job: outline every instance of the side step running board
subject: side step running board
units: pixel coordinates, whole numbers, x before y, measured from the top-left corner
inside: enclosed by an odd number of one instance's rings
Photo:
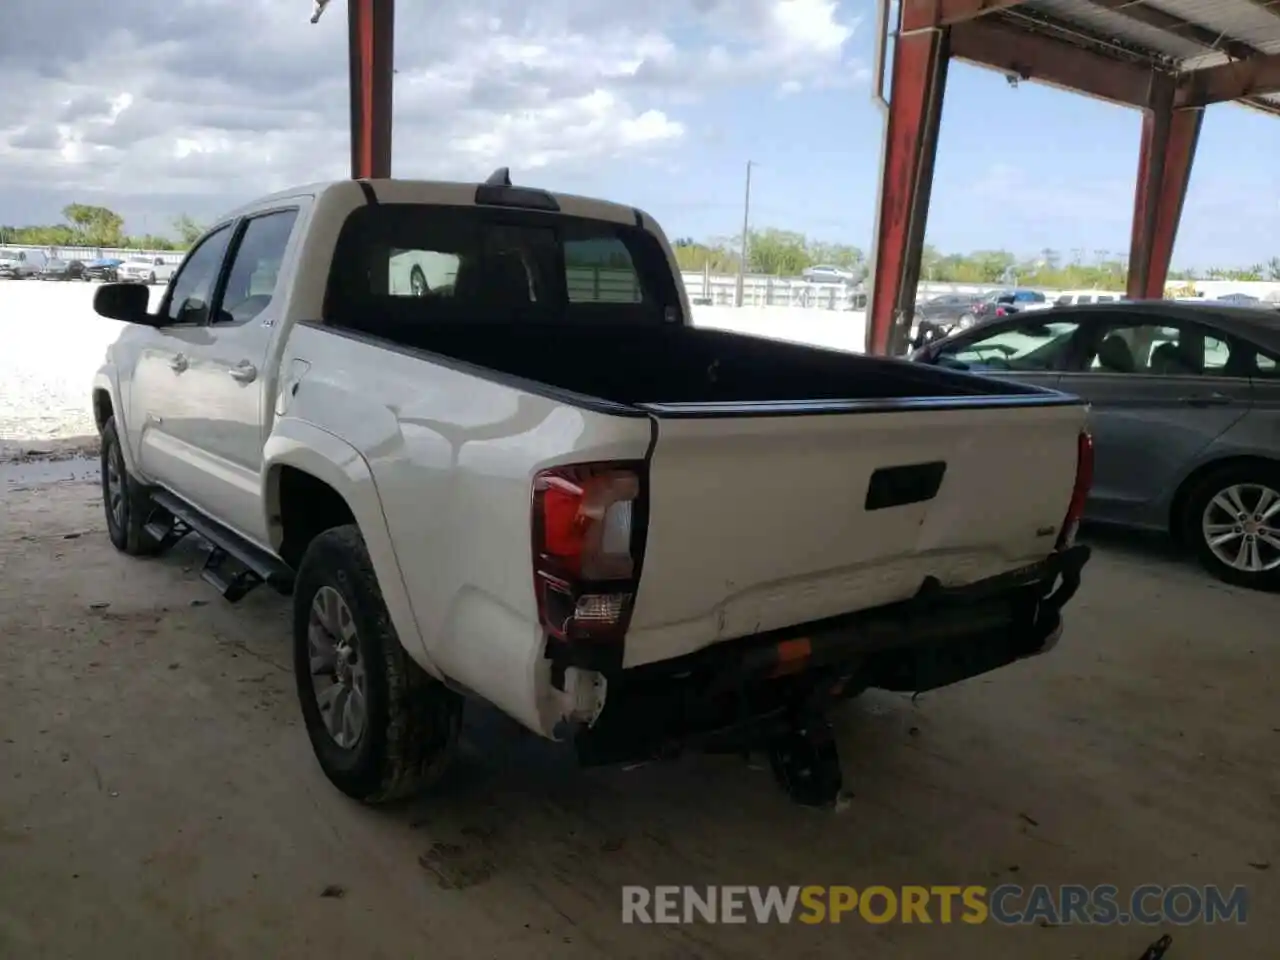
[[[295,575],[288,566],[220,523],[208,517],[167,491],[154,492],[152,499],[155,505],[168,512],[174,519],[176,528],[181,526],[197,533],[213,546],[200,576],[230,602],[236,602],[259,584],[265,583],[282,593],[290,593]]]

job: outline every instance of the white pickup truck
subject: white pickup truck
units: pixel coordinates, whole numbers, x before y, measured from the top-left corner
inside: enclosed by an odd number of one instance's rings
[[[157,553],[193,530],[212,545],[204,576],[232,601],[262,582],[293,596],[293,652],[301,710],[320,766],[340,790],[369,803],[406,795],[439,772],[456,742],[464,699],[485,700],[544,738],[573,741],[583,764],[651,760],[683,747],[768,750],[778,779],[800,803],[831,803],[841,781],[827,710],[870,686],[912,692],[944,686],[1045,651],[1056,642],[1089,549],[1072,541],[1092,470],[1084,404],[1063,394],[902,361],[830,351],[695,327],[671,247],[655,221],[632,207],[511,186],[504,169],[482,184],[341,180],[267,197],[220,220],[189,252],[154,313],[144,287],[125,283],[97,289],[96,312],[131,324],[110,349],[93,387],[109,538],[127,554]]]

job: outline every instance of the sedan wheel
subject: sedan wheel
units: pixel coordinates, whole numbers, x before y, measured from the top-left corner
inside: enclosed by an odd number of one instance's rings
[[[1202,564],[1224,582],[1259,589],[1280,589],[1280,471],[1247,466],[1230,467],[1205,479],[1188,498],[1184,529],[1194,545]]]
[[[1220,561],[1237,570],[1247,573],[1259,573],[1280,567],[1280,493],[1263,484],[1236,484],[1222,490],[1206,506],[1202,516],[1202,534],[1208,547]]]

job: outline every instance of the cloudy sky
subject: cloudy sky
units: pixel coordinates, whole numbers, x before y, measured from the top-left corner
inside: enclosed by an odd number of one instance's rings
[[[867,246],[871,228],[880,140],[879,118],[868,97],[874,10],[871,0],[651,0],[640,3],[571,0],[399,0],[397,15],[394,171],[402,176],[478,179],[504,164],[523,182],[609,197],[651,209],[672,235],[721,236],[739,229],[744,162],[754,159],[753,221]],[[0,43],[0,223],[53,222],[68,202],[102,203],[122,212],[133,232],[164,232],[181,211],[201,218],[288,184],[347,175],[346,12],[337,0],[318,25],[308,24],[312,0],[32,0],[3,3]],[[1135,113],[1027,83],[1012,91],[997,74],[957,65],[949,88],[930,226],[931,240],[946,249],[1121,250],[1127,246],[1139,120]],[[1209,113],[1177,257],[1183,263],[1254,261],[1280,252],[1280,121],[1224,106]]]

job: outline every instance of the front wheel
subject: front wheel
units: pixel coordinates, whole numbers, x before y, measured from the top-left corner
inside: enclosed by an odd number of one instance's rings
[[[1216,577],[1225,582],[1253,589],[1280,590],[1280,469],[1266,464],[1241,464],[1226,467],[1212,473],[1200,481],[1188,496],[1181,520],[1183,537],[1193,547],[1201,564]]]
[[[147,556],[157,552],[161,543],[144,529],[152,509],[150,499],[146,492],[127,471],[115,419],[111,416],[103,427],[100,450],[102,490],[105,516],[109,538],[116,549],[131,556]]]
[[[456,747],[462,712],[462,698],[420,669],[404,651],[382,598],[369,555],[357,527],[348,524],[323,532],[310,543],[300,563],[293,596],[294,670],[300,706],[315,756],[328,779],[347,796],[371,804],[393,801],[419,792],[442,775]]]

